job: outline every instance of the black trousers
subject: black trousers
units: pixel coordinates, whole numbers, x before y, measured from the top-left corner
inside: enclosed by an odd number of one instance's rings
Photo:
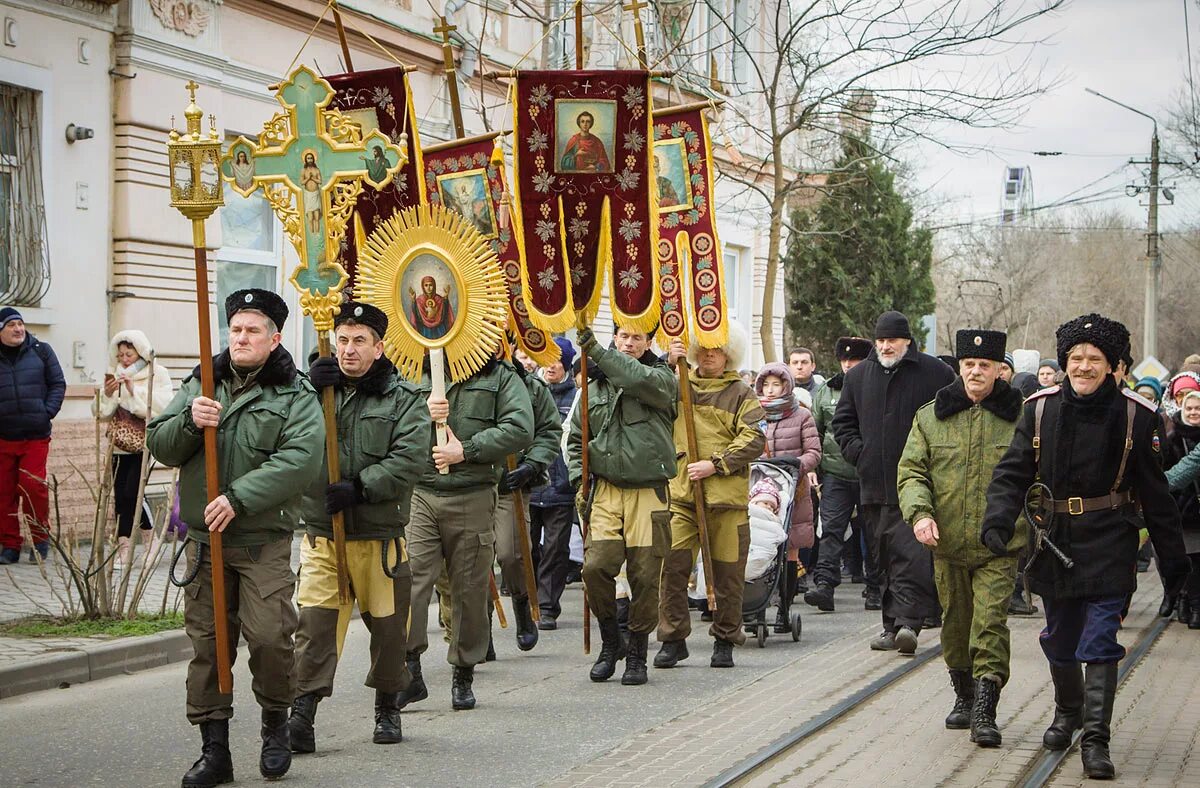
[[[852,529],[851,539],[858,541],[863,526],[861,511],[855,513],[859,498],[859,482],[844,480],[828,474],[823,479],[820,507],[822,530],[819,546],[819,556],[814,575],[815,584],[836,587],[841,583],[841,565],[844,554],[850,549],[850,544],[844,539],[847,526]],[[877,590],[879,585],[878,570],[869,554],[863,559],[867,587]]]
[[[918,542],[910,525],[904,521],[897,505],[865,505],[860,507],[868,532],[868,546],[872,546],[879,573],[884,629],[894,631],[901,626],[907,626],[919,633],[923,619],[939,615],[940,609],[933,577],[933,553]]]
[[[548,507],[530,506],[530,522],[531,538],[538,584],[539,609],[543,615],[557,618],[561,612],[560,600],[565,588],[569,562],[569,552],[574,510],[573,505]]]
[[[113,490],[114,508],[117,516],[118,532],[119,537],[131,537],[142,468],[142,454],[136,454],[114,454],[112,458],[114,482]],[[149,530],[153,527],[144,501],[140,527],[144,530]]]

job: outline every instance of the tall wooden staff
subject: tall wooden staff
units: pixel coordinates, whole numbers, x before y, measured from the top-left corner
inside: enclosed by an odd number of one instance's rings
[[[214,399],[214,389],[205,230],[204,222],[224,201],[218,172],[222,141],[215,128],[215,119],[210,115],[210,131],[206,137],[200,132],[203,113],[195,102],[196,82],[187,82],[190,100],[185,112],[187,130],[182,134],[171,128],[168,144],[171,205],[192,221],[195,268],[195,284],[199,331],[199,348],[202,396]],[[209,540],[218,686],[222,694],[232,694],[231,661],[223,561],[222,536],[221,531],[209,531]],[[220,496],[216,427],[204,427],[203,432],[206,486],[206,500],[210,502]]]

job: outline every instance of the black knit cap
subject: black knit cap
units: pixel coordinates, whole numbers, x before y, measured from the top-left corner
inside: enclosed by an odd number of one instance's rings
[[[1130,342],[1130,335],[1128,329],[1118,321],[1112,320],[1096,313],[1089,313],[1060,325],[1056,331],[1056,347],[1059,366],[1065,369],[1067,365],[1067,358],[1072,348],[1082,343],[1089,343],[1097,347],[1105,356],[1111,367],[1115,369],[1121,358],[1123,352]]]
[[[1005,363],[1006,343],[1007,337],[1005,332],[980,329],[961,329],[956,332],[956,359],[974,358],[990,360],[1000,363]]]
[[[339,326],[351,321],[357,324],[364,325],[373,330],[380,340],[385,336],[388,326],[388,317],[382,310],[368,303],[349,301],[340,305],[340,311],[333,321],[335,329]]]
[[[900,338],[913,339],[909,322],[906,316],[897,311],[887,311],[880,315],[875,326],[874,339]]]
[[[275,325],[278,330],[282,331],[289,312],[287,305],[281,297],[273,292],[256,288],[237,290],[226,298],[225,305],[226,318],[227,324],[237,312],[244,310],[251,310],[258,311],[266,315]]]
[[[835,352],[836,360],[841,361],[855,360],[860,361],[868,358],[873,347],[872,340],[860,337],[840,337],[837,341]]]

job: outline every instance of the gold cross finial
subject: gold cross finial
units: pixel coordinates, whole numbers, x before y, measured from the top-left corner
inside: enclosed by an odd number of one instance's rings
[[[638,0],[631,0],[630,5],[623,6],[625,10],[632,12],[630,13],[638,14],[640,10],[647,7],[647,3],[643,3]]]
[[[185,86],[189,93],[191,103],[195,103],[195,97],[196,91],[199,86],[194,80],[190,80]]]
[[[434,29],[435,33],[442,35],[444,43],[449,43],[449,33],[457,30],[457,25],[449,24],[444,16],[439,16],[440,23]]]
[[[621,6],[623,9],[629,11],[633,16],[636,41],[637,45],[639,66],[644,69],[647,68],[647,60],[644,31],[640,14],[640,10],[647,7],[647,3],[636,0],[630,0],[630,4]]]
[[[187,128],[187,132],[193,139],[198,140],[200,136],[203,113],[196,103],[196,91],[199,86],[194,80],[190,80],[185,86],[188,90],[190,100],[188,105],[184,112]]]

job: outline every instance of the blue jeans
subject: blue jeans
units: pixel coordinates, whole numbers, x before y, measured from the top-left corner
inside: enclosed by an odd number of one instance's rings
[[[1049,662],[1057,667],[1078,663],[1102,664],[1119,662],[1126,655],[1125,649],[1116,640],[1126,599],[1124,595],[1115,596],[1061,599],[1043,597],[1047,623],[1040,635],[1040,644]]]

